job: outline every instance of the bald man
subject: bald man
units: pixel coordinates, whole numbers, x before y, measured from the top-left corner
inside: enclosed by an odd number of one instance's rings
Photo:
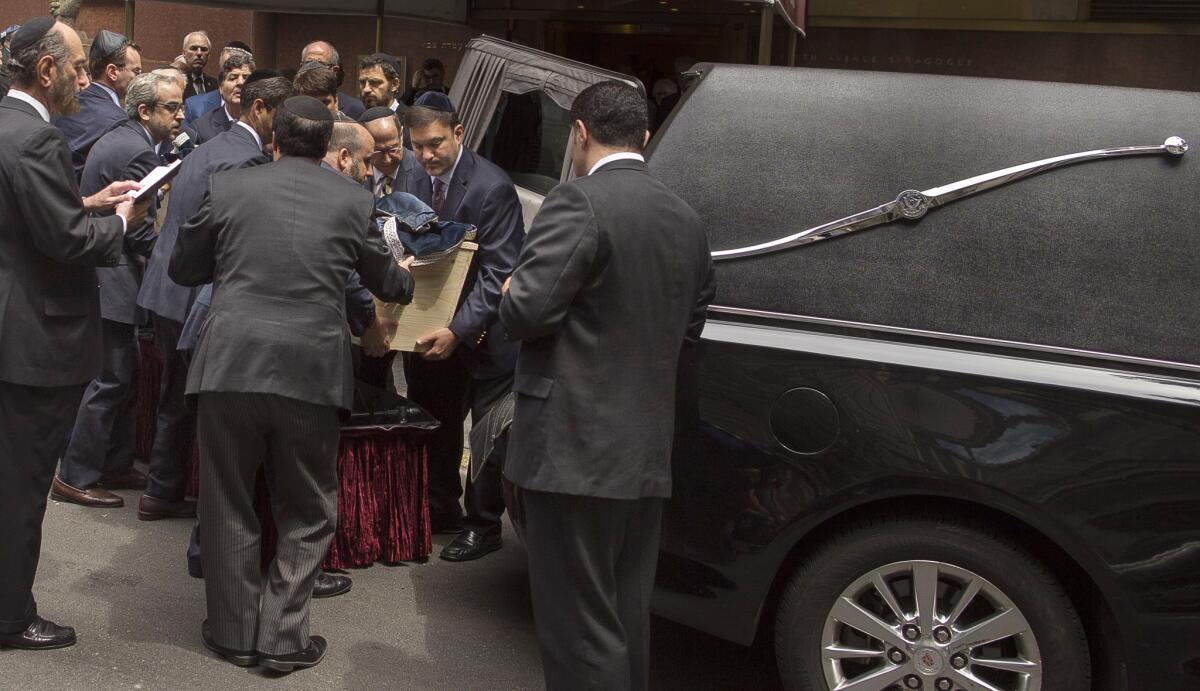
[[[302,49],[301,64],[314,61],[319,62],[334,69],[337,75],[337,85],[339,89],[346,78],[341,66],[339,54],[332,44],[326,41],[318,40],[307,45]],[[358,120],[365,111],[365,106],[360,100],[339,90],[337,96],[338,110],[353,119]]]
[[[182,54],[186,62],[185,87],[183,97],[185,101],[195,95],[207,93],[216,89],[218,85],[216,79],[208,75],[204,71],[209,60],[211,49],[211,41],[205,31],[193,31],[185,36],[182,46]]]

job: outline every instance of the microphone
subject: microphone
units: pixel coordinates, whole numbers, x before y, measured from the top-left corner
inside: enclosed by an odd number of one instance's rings
[[[172,155],[178,157],[182,147],[189,143],[191,140],[187,132],[182,132],[172,140],[172,147],[173,145]]]

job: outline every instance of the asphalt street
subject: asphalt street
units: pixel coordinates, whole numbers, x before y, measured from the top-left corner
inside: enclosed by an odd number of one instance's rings
[[[504,549],[476,562],[453,564],[435,558],[450,536],[435,536],[434,555],[426,564],[378,565],[352,572],[354,589],[343,597],[313,601],[312,632],[330,639],[330,652],[319,667],[284,676],[235,667],[212,656],[200,643],[199,628],[204,615],[203,585],[185,573],[185,548],[192,521],[139,522],[136,517],[137,492],[128,491],[124,509],[98,510],[50,501],[45,524],[41,565],[34,590],[43,616],[76,627],[80,642],[72,648],[48,652],[0,651],[0,688],[7,689],[517,689],[542,689],[539,657],[530,606],[524,548],[509,530]],[[779,683],[769,656],[763,648],[748,649],[656,619],[653,634],[652,689],[776,689]]]

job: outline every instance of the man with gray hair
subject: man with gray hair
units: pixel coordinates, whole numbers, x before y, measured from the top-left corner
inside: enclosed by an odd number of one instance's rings
[[[136,328],[147,322],[145,313],[137,307],[136,301],[144,268],[157,236],[153,227],[157,204],[152,200],[146,222],[127,231],[118,266],[98,269],[103,360],[101,372],[88,384],[77,413],[70,441],[52,484],[51,495],[57,500],[91,507],[112,508],[123,506],[125,501],[111,489],[146,489],[146,477],[133,467],[134,423],[132,412],[139,362]],[[126,121],[101,137],[92,150],[84,169],[81,186],[82,192],[94,192],[117,180],[140,180],[162,162],[157,148],[178,134],[182,117],[182,87],[172,78],[151,73],[138,76],[128,86],[125,99]]]
[[[205,31],[193,31],[185,36],[182,45],[182,55],[186,63],[186,84],[183,96],[185,100],[195,95],[207,93],[217,88],[217,80],[203,72],[209,60],[212,42]]]
[[[88,84],[85,55],[77,34],[64,24],[44,16],[26,21],[11,41],[12,60],[7,66],[14,85],[0,104],[0,226],[0,283],[4,288],[5,307],[0,315],[0,506],[4,507],[5,529],[0,532],[0,647],[31,649],[61,648],[75,644],[75,630],[41,618],[31,592],[39,559],[42,522],[55,465],[65,446],[71,418],[86,384],[102,368],[95,266],[116,266],[121,254],[125,227],[138,228],[144,221],[146,207],[127,198],[136,183],[123,180],[82,201],[71,167],[66,138],[48,122],[51,114],[69,115],[78,110],[77,91]],[[94,215],[115,208],[117,214],[105,217]]]

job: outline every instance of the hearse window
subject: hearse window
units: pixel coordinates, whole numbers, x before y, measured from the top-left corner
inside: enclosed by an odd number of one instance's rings
[[[564,164],[571,127],[569,111],[562,108],[543,92],[535,91],[524,94],[502,93],[498,104],[478,151],[486,158],[497,164],[509,174],[515,184],[538,194],[545,195],[559,183]]]

